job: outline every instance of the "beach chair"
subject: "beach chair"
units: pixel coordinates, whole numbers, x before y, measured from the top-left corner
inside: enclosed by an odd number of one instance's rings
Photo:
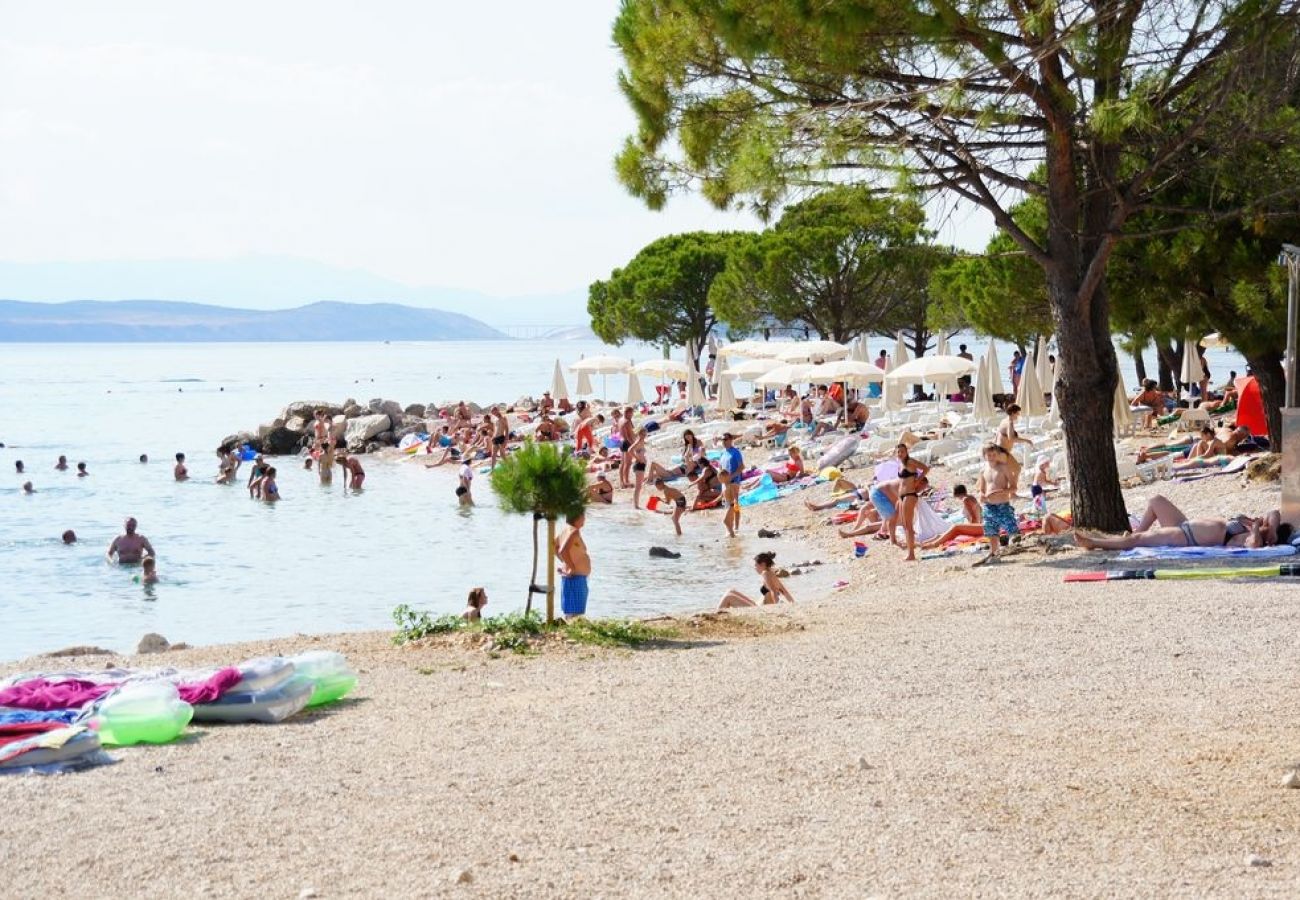
[[[1177,421],[1177,428],[1182,431],[1193,433],[1199,432],[1200,428],[1210,423],[1211,419],[1208,412],[1202,408],[1188,408],[1183,410]]]

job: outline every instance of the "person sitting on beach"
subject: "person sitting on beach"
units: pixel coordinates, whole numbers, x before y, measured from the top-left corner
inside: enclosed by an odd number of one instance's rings
[[[1200,438],[1191,448],[1186,459],[1198,459],[1228,454],[1228,449],[1224,442],[1218,439],[1214,427],[1205,424],[1200,430]]]
[[[708,508],[714,505],[722,495],[722,485],[717,471],[710,460],[704,458],[701,462],[700,473],[690,484],[698,490],[695,505],[697,509]]]
[[[470,423],[471,419],[471,414],[469,409],[464,401],[459,401],[455,409],[453,415],[453,425],[458,428],[462,427]]]
[[[691,429],[687,429],[682,433],[683,445],[681,454],[682,462],[677,466],[670,468],[653,461],[649,463],[648,478],[653,482],[658,479],[673,480],[684,476],[688,478],[692,477],[699,471],[700,463],[706,453],[706,448]]]
[[[84,462],[78,462],[77,467],[77,477],[81,478],[88,477],[87,464]]]
[[[1126,550],[1136,547],[1194,546],[1211,547],[1261,547],[1287,543],[1292,535],[1292,525],[1281,523],[1279,514],[1273,513],[1257,518],[1241,515],[1226,519],[1219,517],[1189,518],[1163,495],[1156,495],[1149,500],[1143,515],[1130,534],[1113,536],[1081,531],[1075,533],[1075,543],[1086,549]]]
[[[71,528],[63,532],[61,536],[62,542],[63,544],[68,545],[76,543],[77,537],[75,533]]]
[[[783,598],[792,604],[796,601],[775,572],[775,553],[767,551],[757,554],[754,558],[754,567],[761,577],[760,596],[762,605],[778,604]],[[740,591],[733,589],[726,592],[720,601],[719,609],[750,607],[760,605]]]
[[[961,501],[963,515],[967,518],[965,522],[954,524],[944,533],[921,544],[923,550],[937,549],[961,537],[979,538],[983,536],[982,513],[980,505],[969,493],[965,484],[958,484],[953,489],[952,497]]]
[[[343,467],[345,473],[344,478],[344,484],[345,490],[351,481],[351,487],[355,490],[361,489],[365,478],[365,472],[358,459],[344,451],[339,451],[337,458],[338,464]]]
[[[608,504],[612,504],[614,488],[604,471],[597,473],[595,481],[589,486],[588,491],[590,499],[594,502]]]
[[[1147,407],[1148,411],[1144,418],[1142,427],[1147,430],[1153,427],[1157,416],[1164,411],[1167,398],[1166,394],[1158,390],[1156,381],[1149,379],[1142,382],[1142,389],[1131,399],[1131,408]]]
[[[154,556],[158,555],[146,537],[137,533],[138,524],[136,518],[130,517],[125,520],[124,527],[125,533],[116,537],[110,545],[106,553],[107,560],[121,564],[132,564],[140,562],[145,555]]]
[[[156,559],[152,556],[146,556],[141,563],[142,570],[140,574],[132,577],[134,582],[144,585],[156,584],[159,580],[156,568]]]
[[[682,529],[680,523],[682,515],[687,510],[687,500],[685,495],[679,490],[669,486],[664,478],[657,478],[653,483],[655,488],[659,490],[662,495],[663,503],[659,504],[658,510],[672,516],[672,521],[677,535],[682,536]],[[672,504],[669,508],[664,508],[668,504]]]
[[[277,471],[275,467],[267,467],[262,475],[256,496],[266,502],[271,503],[278,502],[281,498],[278,489],[278,485],[276,479]]]
[[[548,413],[542,412],[534,433],[535,440],[542,442],[549,442],[556,440],[556,432],[555,427]]]
[[[1018,471],[1012,469],[1006,449],[998,444],[988,444],[984,450],[985,466],[977,480],[976,492],[982,504],[983,535],[989,540],[989,554],[973,565],[978,566],[993,564],[1000,560],[1001,532],[1005,531],[1009,537],[1020,534],[1017,518],[1012,503]]]
[[[462,452],[454,438],[452,438],[439,459],[433,462],[425,462],[425,468],[435,468],[450,463],[457,463],[461,461],[462,457]]]
[[[870,416],[870,410],[868,406],[857,399],[853,399],[849,403],[846,409],[846,416],[848,424],[856,431],[861,431],[868,423]]]
[[[1269,449],[1269,442],[1266,437],[1253,435],[1247,427],[1239,426],[1233,429],[1224,441],[1228,453],[1234,455],[1263,451]]]
[[[896,508],[896,502],[892,500],[882,509],[873,502],[864,503],[854,521],[848,527],[838,529],[837,533],[843,538],[849,538],[873,534],[883,539],[889,535],[885,529],[887,519],[892,521]],[[891,480],[873,486],[870,495],[874,502],[878,490],[885,497],[896,497],[897,482]]]
[[[176,464],[173,470],[174,480],[179,481],[183,481],[188,480],[188,470],[185,464],[186,455],[182,452],[175,453]]]
[[[538,404],[538,411],[543,417],[548,415],[554,410],[554,401],[549,391],[545,391]]]
[[[802,477],[807,474],[806,469],[806,463],[798,446],[791,446],[788,450],[789,460],[778,468],[768,469],[767,473],[775,483],[782,484]]]
[[[54,468],[60,471],[66,471],[69,467],[66,455],[64,455],[60,455]]]
[[[488,598],[485,588],[480,586],[470,589],[467,600],[467,606],[460,617],[467,622],[479,622],[482,618],[482,611],[488,602]]]

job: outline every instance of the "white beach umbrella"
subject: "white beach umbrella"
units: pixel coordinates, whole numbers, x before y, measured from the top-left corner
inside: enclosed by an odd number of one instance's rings
[[[986,357],[988,364],[988,371],[987,375],[991,395],[1005,394],[1005,390],[1001,375],[1001,367],[997,355],[996,346],[994,342],[990,340]]]
[[[1026,418],[1044,416],[1047,410],[1042,389],[1038,379],[1036,366],[1026,364],[1023,370],[1019,385],[1015,402],[1021,407],[1022,415]]]
[[[589,376],[586,371],[579,371],[575,393],[579,396],[588,396],[594,393],[591,384]]]
[[[569,396],[566,383],[564,379],[560,361],[557,359],[555,363],[551,388],[551,394],[556,401],[569,399]]]
[[[989,422],[997,418],[997,410],[993,401],[988,370],[989,366],[988,355],[982,356],[978,368],[975,386],[973,415],[978,422]]]
[[[721,411],[731,410],[736,407],[736,400],[732,384],[732,378],[723,374],[719,381],[716,402],[717,409]]]
[[[627,372],[629,368],[629,362],[623,358],[610,356],[595,356],[581,359],[568,367],[570,371],[581,373],[598,374],[602,376],[602,399],[608,400],[607,378],[608,374],[619,374]]]
[[[632,365],[629,370],[633,375],[643,375],[657,378],[662,381],[671,380],[686,380],[690,369],[685,362],[669,359],[651,359]]]
[[[852,386],[859,386],[871,382],[884,382],[886,374],[872,363],[854,360],[842,360],[827,363],[808,366],[807,371],[808,382],[816,384],[847,383]]]
[[[1218,331],[1205,336],[1200,340],[1200,344],[1207,349],[1231,349],[1231,345]]]
[[[768,372],[782,365],[779,360],[769,359],[750,359],[730,366],[723,371],[723,375],[747,381],[751,381],[755,378]]]
[[[1048,362],[1048,340],[1046,335],[1040,335],[1034,359],[1038,384],[1043,393],[1050,392],[1051,372]]]
[[[706,402],[706,398],[703,391],[698,373],[692,365],[687,374],[687,404],[692,408],[703,406]]]
[[[852,352],[849,358],[861,362],[870,362],[868,343],[866,335],[862,335],[853,342],[852,347]]]
[[[901,331],[897,335],[896,344],[893,361],[893,367],[896,368],[909,362],[911,358],[908,352],[906,344]]]
[[[936,350],[936,355],[944,356],[951,355],[949,347],[949,340],[946,332],[941,334]]]
[[[957,378],[972,373],[977,368],[974,363],[961,357],[932,355],[922,357],[893,367],[886,375],[886,381],[903,383],[948,384],[955,385]]]
[[[1197,340],[1189,334],[1184,343],[1183,356],[1179,379],[1182,384],[1188,386],[1199,384],[1203,377],[1203,370],[1197,350]]]
[[[754,384],[765,387],[783,387],[788,384],[803,384],[807,382],[807,371],[810,367],[805,364],[788,364],[773,369],[753,379]]]
[[[773,358],[779,350],[788,345],[784,342],[773,342],[753,340],[741,340],[722,346],[719,352],[719,358],[739,357],[746,358]]]
[[[644,398],[638,377],[635,371],[630,371],[628,375],[628,388],[626,402],[626,406],[637,406],[644,402]]]
[[[1113,405],[1114,435],[1119,436],[1128,431],[1132,421],[1131,402],[1125,387],[1122,374],[1117,374],[1117,384]]]
[[[1044,431],[1051,431],[1061,426],[1059,403],[1053,395],[1043,427]]]
[[[779,350],[776,354],[776,358],[786,362],[796,363],[801,362],[843,360],[852,352],[848,346],[831,341],[819,340],[795,342]]]

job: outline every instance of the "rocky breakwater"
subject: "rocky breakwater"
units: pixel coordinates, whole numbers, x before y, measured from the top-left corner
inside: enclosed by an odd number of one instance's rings
[[[339,404],[321,401],[297,401],[286,406],[276,418],[249,431],[228,435],[222,442],[223,447],[248,445],[258,452],[270,455],[294,454],[311,445],[314,439],[314,421],[317,411],[324,411],[329,420],[330,433],[337,446],[345,446],[350,452],[367,453],[394,446],[409,434],[437,432],[445,420],[444,409],[448,415],[455,405],[411,404],[404,407],[396,401],[377,398],[363,406],[353,399],[348,399]],[[477,406],[469,404],[472,412],[481,412]]]

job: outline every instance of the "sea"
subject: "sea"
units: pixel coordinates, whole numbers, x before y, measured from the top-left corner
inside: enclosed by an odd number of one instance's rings
[[[283,502],[273,505],[251,500],[242,485],[216,486],[216,447],[225,436],[273,420],[289,402],[393,399],[401,403],[508,402],[549,389],[557,359],[564,366],[586,355],[613,354],[639,360],[660,356],[658,349],[637,345],[612,348],[593,341],[514,340],[485,342],[86,344],[0,344],[0,557],[0,662],[76,645],[93,645],[126,652],[148,631],[195,645],[389,627],[399,603],[436,613],[460,612],[470,587],[486,587],[489,615],[523,608],[531,564],[531,518],[501,511],[483,474],[476,483],[474,509],[457,506],[455,470],[366,457],[364,490],[345,490],[340,472],[328,487],[290,458],[276,459]],[[637,511],[623,502],[591,512],[585,532],[594,562],[589,615],[622,617],[711,608],[727,588],[757,589],[751,563],[754,540],[726,541],[718,517],[685,519],[686,535],[677,539],[667,517]],[[158,553],[159,584],[145,587],[132,580],[137,570],[107,563],[104,552],[130,515]],[[613,400],[627,396],[626,378],[594,376],[592,387]],[[1208,361],[1217,379],[1245,363],[1235,354],[1211,351]],[[828,564],[795,591],[825,592],[839,569]],[[176,452],[186,453],[192,480],[175,483],[172,468]],[[59,455],[87,464],[88,477],[53,468]],[[650,558],[654,544],[682,553],[678,561]],[[800,550],[789,544],[779,559],[792,564]],[[59,535],[74,529],[78,542],[64,546]],[[1132,361],[1124,357],[1126,384],[1134,384]],[[893,341],[878,340],[871,351],[893,350]],[[983,353],[983,341],[968,339],[972,352]],[[1011,348],[998,346],[1000,360],[1009,361]],[[36,493],[22,493],[24,480],[32,480]]]

